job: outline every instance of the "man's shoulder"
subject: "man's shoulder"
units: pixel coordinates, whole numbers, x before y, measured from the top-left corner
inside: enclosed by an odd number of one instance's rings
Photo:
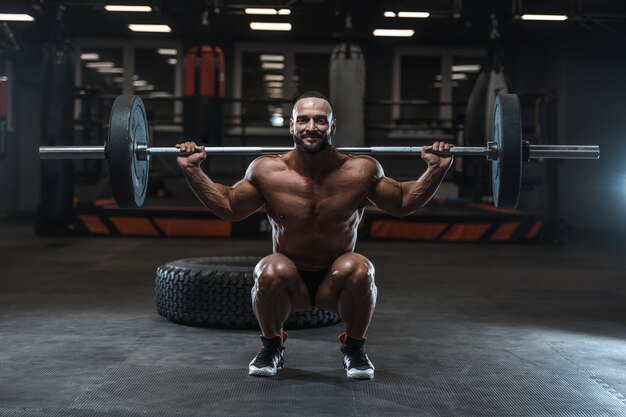
[[[374,158],[370,156],[364,155],[351,155],[347,161],[349,168],[350,168],[359,173],[364,174],[368,177],[379,178],[385,175],[384,174],[382,167],[378,161]]]
[[[348,164],[359,169],[378,170],[381,164],[374,158],[370,156],[364,155],[350,155],[347,161]]]
[[[273,172],[282,171],[286,169],[286,165],[283,159],[278,155],[264,155],[256,158],[249,166],[247,171],[247,176],[251,177],[254,176],[259,177]]]

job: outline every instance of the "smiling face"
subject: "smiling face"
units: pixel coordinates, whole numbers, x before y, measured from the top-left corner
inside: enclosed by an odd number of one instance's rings
[[[290,130],[297,148],[305,152],[314,154],[320,152],[328,146],[332,141],[332,137],[335,133],[336,128],[331,106],[326,100],[314,97],[308,97],[300,100],[295,103],[292,113],[292,117],[290,121]]]

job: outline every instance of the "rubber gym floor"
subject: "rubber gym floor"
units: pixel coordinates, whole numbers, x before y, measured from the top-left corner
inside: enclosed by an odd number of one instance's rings
[[[626,416],[626,236],[579,232],[567,232],[564,245],[528,244],[477,244],[361,241],[356,248],[376,264],[379,301],[368,335],[367,351],[376,368],[376,379],[369,381],[348,380],[342,368],[337,336],[343,329],[342,324],[322,328],[291,331],[285,354],[286,367],[274,378],[255,378],[247,375],[247,364],[260,347],[258,331],[197,328],[172,323],[155,313],[154,276],[157,265],[186,257],[265,255],[270,249],[270,242],[255,240],[64,237],[34,236],[32,218],[0,218],[0,416],[525,416]]]

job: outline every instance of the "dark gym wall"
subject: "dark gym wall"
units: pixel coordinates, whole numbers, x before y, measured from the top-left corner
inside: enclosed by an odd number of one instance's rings
[[[581,229],[626,230],[626,165],[623,157],[626,152],[626,59],[624,52],[624,42],[608,42],[604,45],[590,44],[568,44],[568,64],[566,128],[564,133],[572,143],[598,143],[601,148],[601,158],[598,164],[587,160],[585,164],[564,164],[561,177],[561,202],[566,217]]]
[[[624,46],[611,39],[595,39],[586,41],[570,41],[562,40],[516,44],[508,49],[509,74],[513,91],[519,94],[556,91],[558,99],[558,136],[560,144],[599,144],[601,149],[601,159],[597,161],[561,161],[557,163],[559,168],[559,204],[564,216],[566,225],[582,230],[606,230],[611,229],[626,230],[626,167],[621,156],[626,150],[626,119],[624,113],[626,106],[626,56],[621,52]]]
[[[8,134],[5,157],[0,160],[0,211],[13,212],[35,212],[39,198],[39,187],[40,177],[38,151],[40,131],[39,127],[40,103],[40,61],[34,58],[12,60],[11,83],[12,116],[15,131]]]

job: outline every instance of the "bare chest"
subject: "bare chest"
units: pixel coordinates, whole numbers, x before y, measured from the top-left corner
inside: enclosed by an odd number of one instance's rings
[[[371,185],[368,180],[358,176],[342,173],[333,174],[319,181],[314,181],[291,172],[275,173],[275,178],[270,179],[261,188],[265,198],[268,213],[274,220],[283,225],[318,225],[349,221],[364,204]]]

